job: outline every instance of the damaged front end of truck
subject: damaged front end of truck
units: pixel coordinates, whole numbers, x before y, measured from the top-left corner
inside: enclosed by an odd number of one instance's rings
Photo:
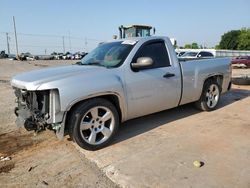
[[[16,97],[17,106],[14,110],[17,117],[16,122],[16,126],[20,127],[24,126],[26,130],[31,131],[39,132],[48,129],[56,131],[57,136],[61,138],[63,135],[62,124],[63,114],[60,110],[60,106],[59,93],[57,89],[52,90],[34,91],[29,91],[25,89],[14,88]]]

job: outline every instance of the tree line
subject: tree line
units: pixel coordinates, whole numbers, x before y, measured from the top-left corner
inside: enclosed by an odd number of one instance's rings
[[[250,50],[250,28],[243,28],[239,30],[232,30],[225,33],[221,36],[221,39],[218,45],[215,46],[215,49],[219,49],[234,50]],[[206,48],[205,46],[199,45],[195,42],[194,42],[190,44],[185,44],[184,47],[180,47],[180,48],[191,49],[199,49]]]
[[[220,43],[215,47],[218,49],[238,50],[250,50],[250,28],[243,28],[240,30],[232,30],[222,35]]]

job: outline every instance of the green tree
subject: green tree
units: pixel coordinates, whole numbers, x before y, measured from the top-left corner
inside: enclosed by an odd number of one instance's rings
[[[192,49],[199,49],[198,44],[195,42],[193,42],[191,46]]]
[[[190,44],[185,44],[184,47],[186,49],[191,49],[192,47],[192,45]]]
[[[239,37],[241,33],[241,31],[239,30],[234,30],[230,31],[222,35],[221,40],[219,44],[219,48],[222,49],[236,50],[238,49],[239,41]]]
[[[186,49],[199,49],[199,47],[197,43],[195,42],[191,43],[193,44],[185,44],[184,47]]]
[[[217,45],[215,47],[216,50],[220,49],[220,47],[221,46]]]
[[[243,28],[243,30],[242,28],[238,39],[238,45],[237,49],[240,50],[250,50],[250,28],[246,29],[247,28]]]

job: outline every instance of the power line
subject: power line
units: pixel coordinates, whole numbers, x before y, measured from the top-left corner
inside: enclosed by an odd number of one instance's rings
[[[39,34],[24,33],[18,33],[16,34],[26,36],[41,37],[55,37],[53,38],[59,37],[63,37],[59,35],[53,35]],[[9,32],[7,33],[13,34],[15,33]],[[4,33],[5,32],[0,32],[0,33]]]
[[[69,32],[69,46],[71,52],[71,41],[70,30]]]
[[[61,46],[55,46],[51,45],[53,46],[49,45],[42,45],[44,46],[36,45],[25,45],[19,44],[19,46],[24,47],[39,47],[46,48],[44,47],[55,48],[61,48]]]
[[[88,51],[88,48],[92,48],[98,44],[99,43],[104,41],[106,41],[101,39],[73,36],[71,36],[70,30],[68,34],[69,35],[63,35],[43,34],[21,33],[15,32],[15,28],[14,27],[14,32],[6,32],[0,31],[0,36],[3,36],[8,40],[2,44],[0,43],[0,47],[5,47],[6,51],[12,51],[16,46],[16,53],[19,53],[20,49],[22,51],[36,51],[40,50],[48,49],[54,51],[63,51],[64,54],[67,51],[75,51],[75,50],[79,51],[83,50]],[[13,20],[13,26],[14,24],[14,18]],[[0,41],[1,42],[2,42],[2,38]],[[48,38],[47,40],[44,38]],[[15,40],[10,40],[13,39]],[[7,41],[7,46],[6,44]]]
[[[64,40],[64,36],[62,37],[63,41],[63,53],[65,53],[65,45]]]
[[[85,37],[71,36],[69,33],[69,36],[63,35],[53,35],[43,34],[39,34],[23,33],[17,33],[17,35],[29,36],[38,37],[47,37],[58,38],[62,38],[62,37],[66,38],[75,39],[79,39],[84,41],[86,39],[84,38]],[[104,41],[106,40],[100,39],[86,38],[87,40],[98,41]],[[2,31],[0,31],[0,33],[5,34],[6,32]],[[15,34],[13,32],[8,32],[7,33],[11,34]]]
[[[98,39],[86,38],[87,40],[92,41],[106,41],[104,40]]]

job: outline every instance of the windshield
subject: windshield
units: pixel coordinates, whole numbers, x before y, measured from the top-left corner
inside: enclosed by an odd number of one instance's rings
[[[184,53],[181,57],[197,57],[195,56],[199,53],[195,52],[188,52]]]
[[[90,65],[103,66],[108,68],[113,67],[117,67],[121,65],[124,61],[132,49],[135,43],[126,43],[125,41],[123,42],[119,41],[121,42],[104,43],[100,45],[95,49],[87,55],[81,60],[81,65]]]

